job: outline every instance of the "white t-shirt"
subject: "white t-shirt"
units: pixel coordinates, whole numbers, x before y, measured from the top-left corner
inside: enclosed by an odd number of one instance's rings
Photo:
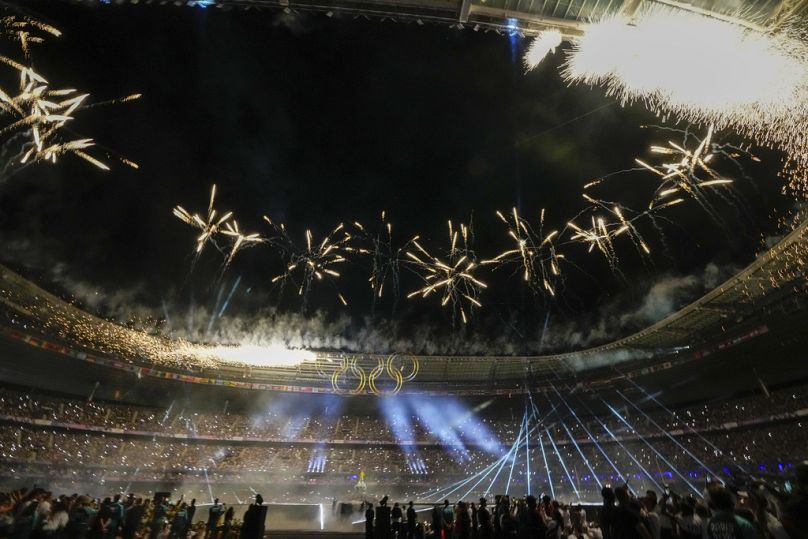
[[[767,528],[770,534],[776,539],[790,539],[789,535],[784,529],[781,523],[777,518],[767,511],[766,514],[766,521]]]
[[[51,508],[51,504],[48,500],[43,500],[38,503],[36,510],[36,513],[42,517],[46,517],[50,512]]]
[[[69,514],[65,511],[59,511],[52,514],[47,518],[43,524],[43,530],[50,531],[56,531],[65,528],[69,520]]]
[[[660,539],[661,530],[660,529],[660,518],[658,514],[651,511],[646,514],[646,517],[650,525],[650,530],[652,539]]]

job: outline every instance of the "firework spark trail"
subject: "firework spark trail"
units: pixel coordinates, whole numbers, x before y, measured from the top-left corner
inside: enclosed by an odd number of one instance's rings
[[[588,228],[579,226],[574,219],[569,221],[567,225],[572,231],[568,239],[572,242],[578,242],[588,245],[587,252],[591,253],[596,249],[605,257],[609,264],[613,269],[617,268],[618,257],[614,247],[613,240],[616,228],[614,223],[609,222],[602,216],[592,211],[590,218],[591,223]]]
[[[808,42],[805,29],[791,22],[774,29],[761,29],[671,8],[656,6],[643,10],[630,21],[618,15],[588,26],[583,35],[574,40],[561,74],[568,83],[602,86],[623,105],[640,103],[664,119],[670,117],[689,124],[712,125],[717,130],[731,130],[761,145],[781,150],[785,153],[783,172],[796,194],[805,194],[808,189],[808,131],[804,128],[808,120]]]
[[[229,267],[238,252],[245,249],[266,241],[259,233],[245,233],[240,230],[238,223],[234,218],[224,224],[221,234],[230,239],[230,249],[222,266],[220,273],[223,275]]]
[[[0,32],[8,40],[18,43],[23,54],[27,61],[30,59],[30,45],[43,43],[47,37],[60,37],[61,33],[57,28],[32,18],[24,16],[15,15],[0,18]]]
[[[0,110],[10,118],[10,123],[0,129],[0,136],[23,132],[30,135],[23,140],[19,153],[3,169],[5,178],[13,173],[12,164],[20,167],[39,162],[56,162],[58,157],[67,154],[75,155],[102,170],[109,170],[109,166],[86,152],[95,145],[94,139],[72,135],[65,125],[74,119],[75,112],[91,107],[85,103],[90,94],[80,94],[74,89],[52,89],[46,79],[29,66],[30,60],[30,44],[43,42],[45,35],[60,36],[58,30],[46,24],[24,17],[5,17],[0,20],[0,32],[5,37],[19,43],[24,57],[24,64],[6,56],[0,56],[0,62],[19,73],[19,86],[14,92],[0,88]],[[109,103],[121,103],[140,98],[139,93]],[[18,143],[15,136],[3,142],[5,154],[5,144]],[[122,163],[137,168],[136,164],[122,157]]]
[[[233,216],[233,212],[225,212],[221,214],[215,208],[216,184],[212,185],[207,213],[204,219],[196,213],[192,214],[178,204],[172,211],[173,215],[188,224],[200,230],[200,234],[196,237],[196,246],[194,250],[194,255],[191,267],[192,269],[202,253],[206,245],[210,242],[215,244],[215,237]]]
[[[400,289],[400,264],[403,252],[410,247],[409,242],[396,248],[393,239],[392,224],[387,218],[386,211],[381,211],[378,227],[375,231],[370,230],[356,220],[353,224],[356,231],[357,247],[346,247],[346,251],[352,253],[371,258],[371,271],[368,281],[369,285],[373,292],[372,308],[375,308],[376,302],[384,296],[385,291],[392,291],[394,302],[398,300]]]
[[[532,42],[523,58],[523,64],[526,72],[530,71],[537,67],[547,55],[553,54],[563,41],[563,36],[559,30],[555,29],[548,29],[539,33]]]
[[[300,349],[290,349],[277,342],[261,343],[260,339],[245,339],[238,343],[213,345],[193,342],[182,339],[171,339],[162,335],[131,328],[95,316],[71,305],[43,291],[33,297],[12,287],[0,289],[0,302],[26,313],[41,331],[124,361],[147,360],[159,365],[183,368],[215,367],[226,365],[248,365],[272,367],[296,366],[315,359],[315,353]]]
[[[713,142],[714,127],[710,125],[706,135],[693,150],[686,148],[686,141],[682,145],[669,140],[666,146],[652,145],[650,149],[653,154],[664,156],[667,161],[656,165],[649,164],[639,158],[635,160],[637,164],[659,176],[660,182],[648,207],[649,211],[670,204],[670,197],[685,195],[695,200],[716,223],[723,223],[720,214],[706,196],[706,187],[716,191],[717,187],[731,185],[734,180],[720,176],[711,165],[720,151]]]
[[[451,221],[448,221],[449,249],[442,258],[431,254],[419,243],[419,236],[414,237],[411,242],[414,249],[406,251],[407,261],[415,267],[416,271],[425,282],[425,286],[408,294],[407,298],[420,297],[425,298],[434,293],[441,293],[441,307],[449,307],[455,312],[459,313],[464,324],[467,323],[469,314],[476,308],[482,307],[479,298],[482,289],[488,288],[486,284],[475,277],[474,272],[478,266],[474,252],[470,249],[471,229],[462,222],[459,230],[455,229]]]
[[[747,150],[731,144],[716,141],[713,127],[709,126],[703,139],[693,135],[690,131],[673,128],[660,128],[682,135],[682,142],[667,141],[667,145],[651,145],[650,153],[663,157],[663,162],[656,164],[637,158],[638,168],[628,169],[632,171],[651,171],[660,180],[645,208],[636,212],[619,203],[596,198],[585,191],[582,196],[591,205],[567,224],[572,231],[568,240],[587,244],[590,252],[596,249],[604,255],[614,269],[618,260],[613,241],[622,234],[629,237],[640,254],[645,256],[650,254],[650,247],[639,229],[639,223],[647,219],[659,230],[656,220],[662,211],[691,199],[695,201],[716,224],[727,230],[720,213],[708,197],[712,193],[729,205],[742,206],[742,202],[731,188],[735,180],[721,175],[714,167],[718,160],[726,160],[743,173],[743,168],[737,158],[744,156],[754,161],[761,161]],[[581,226],[574,221],[583,214],[590,214],[590,226]],[[609,176],[588,183],[583,187],[586,191],[601,185]],[[695,144],[691,144],[691,139],[695,139]]]
[[[528,221],[520,216],[515,206],[507,218],[500,210],[495,213],[508,229],[508,235],[516,244],[515,248],[504,251],[493,258],[481,262],[482,266],[492,264],[498,267],[508,264],[516,263],[520,264],[524,280],[534,291],[543,290],[551,296],[556,296],[555,283],[561,275],[560,264],[565,255],[557,253],[554,241],[558,236],[558,230],[544,234],[544,222],[545,212],[542,208],[540,215],[538,232],[535,232]]]
[[[347,261],[345,254],[356,250],[353,244],[353,236],[346,230],[342,222],[319,242],[315,242],[310,228],[305,231],[306,244],[304,248],[299,247],[292,239],[284,224],[276,224],[268,216],[264,216],[264,220],[278,233],[278,237],[270,238],[269,242],[279,247],[281,254],[285,259],[285,272],[272,278],[271,283],[284,283],[288,281],[295,283],[298,293],[302,298],[305,307],[310,289],[315,281],[327,280],[335,287],[337,296],[341,303],[346,307],[348,302],[337,286],[336,281],[341,275],[335,268]],[[299,279],[294,278],[299,274]]]

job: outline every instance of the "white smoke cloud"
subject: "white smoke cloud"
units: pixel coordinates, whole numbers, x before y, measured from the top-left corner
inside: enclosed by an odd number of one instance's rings
[[[627,299],[628,292],[601,306],[587,316],[571,320],[552,320],[544,336],[539,327],[533,335],[523,336],[507,329],[492,338],[489,331],[473,332],[464,327],[452,329],[444,325],[424,324],[402,328],[397,320],[373,319],[356,320],[344,313],[335,315],[320,311],[305,314],[279,311],[272,306],[253,314],[243,315],[232,312],[219,317],[218,307],[192,305],[182,312],[148,306],[143,301],[149,297],[147,286],[143,285],[113,290],[106,290],[77,278],[62,264],[52,265],[47,280],[68,292],[78,305],[92,312],[131,326],[194,342],[267,346],[283,346],[290,349],[335,350],[350,352],[385,353],[395,352],[434,355],[515,355],[572,351],[590,347],[617,339],[661,320],[713,288],[736,271],[736,267],[720,267],[711,262],[700,271],[689,275],[667,274],[645,284],[634,285],[632,291],[635,298],[637,289],[643,290],[640,300]],[[634,358],[586,356],[579,360],[589,367]],[[29,257],[18,261],[27,266],[48,267]],[[23,245],[15,245],[14,251],[32,253]],[[169,293],[166,305],[173,305]]]
[[[735,266],[720,267],[713,263],[709,263],[699,272],[688,275],[663,275],[645,286],[645,292],[641,300],[633,305],[626,305],[625,298],[619,297],[596,310],[587,323],[569,322],[555,325],[553,330],[546,337],[546,343],[552,349],[586,348],[625,336],[657,322],[668,316],[717,286],[723,281],[739,270]]]

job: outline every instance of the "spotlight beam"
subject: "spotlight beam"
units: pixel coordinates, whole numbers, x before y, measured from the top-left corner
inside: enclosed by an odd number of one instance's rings
[[[717,474],[712,470],[702,461],[676,439],[641,409],[629,399],[620,391],[616,390],[619,395],[636,410],[641,413],[644,417],[687,454],[713,476],[717,477]]]
[[[663,490],[663,487],[659,485],[653,477],[624,445],[599,418],[592,410],[579,396],[575,398],[600,425],[604,430],[612,439],[629,457],[645,474],[658,489]],[[618,470],[618,475],[622,477],[631,492],[636,495],[636,491],[631,487],[627,479],[620,474]]]
[[[597,475],[591,466],[588,460],[583,453],[579,445],[571,432],[564,422],[561,422],[562,426],[578,452],[582,460],[587,468],[592,474],[599,487],[602,488],[602,484]]]
[[[564,470],[568,480],[573,489],[573,490],[580,501],[580,493],[571,476],[569,472],[565,462],[561,454],[558,449],[556,444],[548,428],[545,428],[545,433],[546,433],[555,452]]]
[[[530,495],[531,493],[530,470],[530,464],[529,451],[530,453],[529,439],[526,431],[525,438],[525,453],[526,465],[527,487],[527,494]],[[525,417],[525,422],[527,427],[529,428],[529,420],[526,410]]]
[[[518,453],[518,446],[516,452],[513,456],[511,462],[511,466],[507,484],[505,491],[506,496],[509,492],[509,490]],[[521,446],[522,433],[525,433],[525,437],[527,440],[527,434],[525,431],[526,422],[527,418],[527,407],[523,415],[523,419],[521,424],[519,436],[517,439],[517,443],[520,448]]]
[[[591,473],[600,488],[602,488],[602,484],[593,468],[591,466],[573,435],[566,425],[565,418],[562,417],[556,407],[555,409],[559,422],[562,426],[575,447],[584,464]],[[560,393],[556,389],[556,393],[561,397]],[[573,411],[573,416],[577,418]],[[555,387],[551,386],[555,391]],[[572,413],[572,409],[568,407]]]
[[[697,436],[715,451],[724,455],[726,453],[711,442],[697,430],[690,426],[686,421],[682,421],[675,412],[671,410],[651,394],[633,380],[618,369],[615,366],[614,369],[635,387],[641,391],[648,399],[654,402],[670,415],[686,429],[692,434]],[[741,469],[743,468],[734,455],[730,453],[730,455],[737,466]]]
[[[638,434],[638,438],[642,441],[686,483],[698,496],[702,492],[696,487],[674,466],[649,442],[642,436]],[[602,399],[601,400],[620,421],[630,428],[633,432],[637,432],[635,428],[614,408]]]
[[[554,487],[553,485],[552,476],[548,464],[546,454],[543,443],[543,440],[540,432],[538,433],[539,441],[539,446],[540,446],[544,464],[548,479],[548,483],[549,485],[552,498],[555,499]]]
[[[595,419],[607,433],[626,453],[629,457],[643,472],[656,487],[660,490],[664,490],[664,488],[655,480],[653,476],[637,459],[614,434],[598,417],[593,415]]]
[[[510,449],[506,456],[501,459],[502,461],[498,470],[488,487],[485,493],[486,495],[490,492],[494,485],[499,475],[507,462],[507,457],[512,454],[519,449],[518,448],[516,442]],[[520,430],[520,439],[521,437],[521,428]]]
[[[540,429],[537,433],[539,440],[539,446],[541,450],[544,465],[547,476],[552,498],[555,499],[554,486],[553,487],[552,475],[548,463]],[[538,414],[538,409],[532,398],[532,394],[528,393],[534,416],[534,417]],[[537,424],[537,428],[540,427],[542,420],[539,420]],[[554,404],[552,408],[551,412],[556,409],[557,405]]]
[[[625,482],[627,482],[625,478],[619,469],[611,459],[591,432],[578,417],[574,410],[564,398],[555,386],[551,384],[552,389],[553,389],[571,413],[576,420],[579,426],[584,430],[591,441],[598,449],[617,474],[619,478]],[[600,480],[597,484],[601,485]]]

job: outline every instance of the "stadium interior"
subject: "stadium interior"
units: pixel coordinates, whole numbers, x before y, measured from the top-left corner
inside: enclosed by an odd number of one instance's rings
[[[485,353],[412,353],[410,349],[298,346],[266,353],[245,347],[248,360],[218,360],[215,345],[230,351],[231,344],[166,335],[111,314],[84,296],[73,295],[52,261],[33,267],[22,254],[37,251],[30,243],[12,241],[7,221],[0,216],[0,340],[0,537],[78,539],[292,537],[626,539],[808,539],[808,232],[803,193],[787,204],[796,216],[786,231],[769,235],[719,279],[639,328],[566,347]],[[806,21],[808,1],[563,0],[552,2],[493,0],[277,0],[71,1],[36,4],[34,12],[12,1],[3,28],[26,61],[41,32],[54,35],[47,21],[113,9],[169,20],[176,15],[202,27],[208,13],[263,18],[270,32],[286,32],[298,39],[320,30],[300,29],[289,20],[343,21],[437,27],[442,31],[491,33],[514,50],[551,33],[561,43],[581,45],[591,25],[606,19],[640,26],[642,14],[663,8],[769,36]],[[2,160],[21,137],[32,137],[14,158],[43,167],[77,157],[86,165],[109,169],[103,158],[133,164],[91,140],[49,139],[86,106],[59,100],[75,91],[51,92],[44,78],[0,53],[0,58],[22,81],[19,92],[0,92],[0,110],[22,118],[3,131]],[[476,330],[469,318],[484,309],[478,292],[488,287],[472,271],[509,258],[478,259],[472,248],[455,248],[467,232],[449,222],[448,266],[421,247],[418,236],[399,249],[389,267],[395,272],[406,264],[423,282],[400,301],[443,298],[440,324]],[[198,230],[192,267],[177,288],[186,294],[203,271],[194,267],[208,240],[225,260],[203,290],[218,296],[205,335],[209,335],[240,285],[241,273],[230,290],[226,274],[243,244],[280,246],[287,229],[264,216],[277,236],[250,237],[226,213],[216,225],[212,187],[207,221],[177,205],[172,214]],[[627,289],[632,287],[632,270],[616,270],[615,238],[630,236],[641,256],[650,251],[634,223],[670,202],[655,201],[628,221],[615,203],[585,197],[599,211],[611,212],[613,224],[565,225],[568,241],[604,255]],[[281,263],[280,282],[300,264],[306,276],[292,287],[302,299],[311,285],[342,277],[331,265],[363,253],[348,242],[365,236],[357,222],[353,233],[326,248],[334,233],[319,244],[306,229],[307,249]],[[513,208],[515,249],[502,253],[522,262],[516,271],[540,290],[544,331],[552,316],[560,256],[542,251],[553,235],[526,249],[531,234]],[[660,197],[683,192],[712,213],[696,188],[729,182],[697,154],[708,148],[721,158],[755,157],[743,131],[725,147],[713,141],[713,123],[705,141],[682,157],[710,175],[696,184],[677,183]],[[605,86],[614,106],[650,102],[659,97],[627,98],[595,76],[585,80],[590,87]],[[112,284],[140,252],[115,261],[114,253],[87,271],[107,264]],[[637,158],[636,163],[661,177],[686,176],[677,165],[656,168]],[[761,136],[762,155],[782,149],[776,137]],[[783,178],[808,152],[783,158]],[[593,305],[584,306],[587,315],[620,318]],[[676,111],[648,105],[661,122]],[[546,128],[551,131],[586,117],[591,111]],[[718,234],[729,239],[742,233],[720,225]],[[801,90],[808,100],[808,55]],[[0,204],[5,195],[7,166],[0,180]],[[635,265],[653,273],[660,268],[643,260]],[[335,285],[341,307],[354,308]],[[377,236],[373,272],[383,250]],[[517,312],[527,303],[522,295],[510,309]],[[481,341],[502,342],[480,330]],[[372,272],[373,295],[383,296]],[[118,233],[116,243],[129,242],[127,233]]]

